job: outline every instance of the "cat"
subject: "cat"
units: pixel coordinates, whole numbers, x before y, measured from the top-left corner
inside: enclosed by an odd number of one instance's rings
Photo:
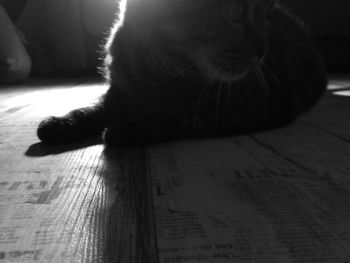
[[[310,35],[300,20],[292,15],[274,0],[202,0],[198,1],[178,0],[128,0],[119,2],[119,15],[106,43],[105,60],[105,75],[110,88],[95,106],[74,110],[63,117],[49,117],[39,124],[37,134],[42,142],[50,144],[68,143],[103,134],[104,141],[107,145],[122,146],[131,146],[144,145],[180,139],[226,136],[251,133],[282,126],[291,122],[299,115],[310,109],[319,99],[326,89],[327,82],[325,65]]]

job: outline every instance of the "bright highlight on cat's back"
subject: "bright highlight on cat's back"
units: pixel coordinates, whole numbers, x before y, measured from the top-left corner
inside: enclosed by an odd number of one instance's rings
[[[61,118],[51,117],[40,125],[38,131],[39,138],[48,143],[62,143],[100,134],[104,131],[104,138],[107,144],[119,145],[137,145],[183,138],[231,135],[241,133],[248,133],[279,126],[289,122],[315,104],[325,89],[326,85],[326,76],[323,62],[316,49],[311,38],[298,21],[272,0],[202,0],[198,1],[178,0],[130,0],[120,2],[120,13],[107,42],[105,63],[110,89],[95,107],[76,110]]]

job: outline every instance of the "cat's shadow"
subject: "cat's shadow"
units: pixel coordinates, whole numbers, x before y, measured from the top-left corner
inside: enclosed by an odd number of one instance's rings
[[[103,143],[103,140],[100,138],[92,138],[94,139],[85,140],[80,142],[76,142],[67,144],[57,145],[50,145],[40,142],[30,145],[28,149],[26,150],[25,155],[31,157],[41,157],[50,155],[54,155],[63,153],[76,150]]]

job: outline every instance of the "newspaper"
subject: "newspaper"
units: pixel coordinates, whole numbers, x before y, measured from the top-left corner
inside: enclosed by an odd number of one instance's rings
[[[103,164],[99,157],[104,147],[100,144],[82,149],[72,150],[68,152],[47,152],[45,157],[26,156],[25,152],[29,144],[25,140],[29,138],[19,131],[14,141],[0,144],[1,157],[0,186],[0,262],[103,262],[103,253],[106,231],[105,224],[100,227],[99,225],[106,221],[110,205],[108,201],[113,201],[115,191],[107,186],[102,179],[96,172]],[[2,126],[4,133],[8,132],[16,126]],[[31,132],[36,128],[32,125],[29,130],[23,129],[24,133]]]
[[[348,155],[350,145],[328,135],[326,144],[313,139],[324,137],[303,134],[302,141],[294,147],[295,142],[284,143],[289,135],[287,130],[259,135],[197,141],[179,142],[150,147],[146,151],[147,167],[152,185],[154,219],[158,258],[160,263],[187,262],[350,262],[350,193]],[[144,241],[136,240],[137,220],[127,227],[126,223],[134,214],[118,200],[119,182],[107,179],[124,169],[125,177],[130,173],[135,172],[137,156],[132,155],[124,159],[113,159],[107,164],[103,158],[103,144],[73,148],[40,149],[46,154],[37,157],[28,153],[28,146],[45,147],[35,144],[36,139],[26,136],[35,132],[35,125],[23,126],[2,126],[1,136],[12,139],[0,145],[1,154],[0,189],[0,262],[114,262],[123,252],[118,244],[122,244],[125,249],[131,245],[142,246]],[[139,262],[126,255],[121,262]],[[123,204],[134,205],[132,197]],[[298,133],[295,129],[292,133],[298,141]],[[136,169],[138,173],[143,173],[143,169]],[[117,236],[124,230],[125,236]],[[344,154],[335,154],[336,150]]]
[[[350,189],[344,185],[335,184],[331,177],[316,172],[306,171],[276,156],[272,158],[265,151],[263,155],[257,146],[253,153],[249,149],[248,139],[226,140],[192,144],[182,143],[152,149],[150,160],[151,165],[157,241],[159,252],[159,263],[182,262],[333,262],[350,262]]]

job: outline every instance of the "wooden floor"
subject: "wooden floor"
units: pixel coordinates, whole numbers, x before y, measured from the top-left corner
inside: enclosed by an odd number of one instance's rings
[[[63,114],[70,109],[90,104],[108,88],[102,83],[89,80],[38,80],[17,86],[0,87],[0,262],[158,262],[162,263],[183,262],[350,262],[350,78],[332,77],[327,94],[313,110],[288,127],[247,136],[196,141],[181,141],[137,149],[104,148],[99,139],[71,145],[51,147],[39,143],[35,133],[38,122],[45,116]]]

